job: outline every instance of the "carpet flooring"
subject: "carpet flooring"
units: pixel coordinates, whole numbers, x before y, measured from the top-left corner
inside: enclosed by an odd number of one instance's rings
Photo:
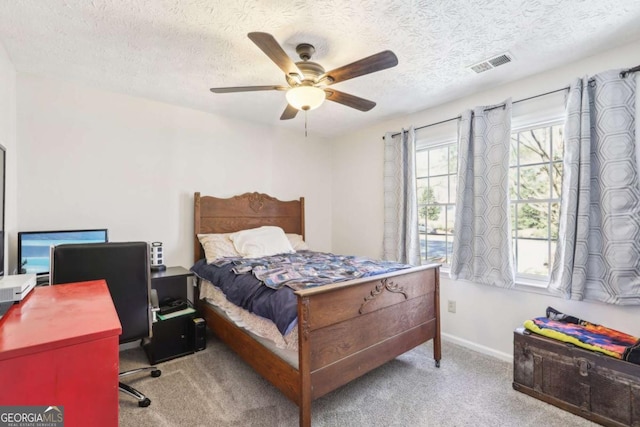
[[[512,365],[502,361],[444,341],[441,368],[435,368],[431,343],[422,345],[335,391],[312,402],[312,426],[379,426],[418,427],[465,426],[570,427],[591,426],[595,424],[512,389]],[[243,427],[248,426],[281,427],[298,426],[298,407],[257,374],[228,348],[214,337],[209,335],[206,350],[157,365],[162,371],[161,377],[155,378],[142,374],[138,377],[128,377],[126,382],[147,395],[153,402],[148,408],[139,408],[135,400],[120,393],[119,422],[121,427],[172,426]],[[149,365],[141,347],[120,352],[120,370]]]

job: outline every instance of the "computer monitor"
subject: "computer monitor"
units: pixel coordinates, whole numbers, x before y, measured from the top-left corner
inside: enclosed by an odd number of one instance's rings
[[[108,242],[108,229],[91,229],[89,230],[70,230],[48,231],[27,231],[18,233],[17,249],[18,263],[18,269],[19,273],[31,273],[40,276],[46,276],[49,274],[50,262],[50,255],[51,247],[61,244],[84,243],[97,243]]]

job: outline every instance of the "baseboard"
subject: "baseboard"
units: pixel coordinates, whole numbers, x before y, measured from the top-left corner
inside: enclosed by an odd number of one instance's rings
[[[504,353],[488,347],[480,345],[476,343],[445,333],[441,333],[441,338],[446,341],[456,344],[474,351],[491,356],[497,358],[506,362],[513,363],[513,354]]]

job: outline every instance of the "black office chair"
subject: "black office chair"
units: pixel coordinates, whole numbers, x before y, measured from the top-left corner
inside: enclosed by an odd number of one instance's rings
[[[119,340],[120,344],[143,339],[151,336],[152,311],[151,298],[149,252],[148,244],[144,242],[110,242],[108,243],[64,244],[53,247],[51,251],[51,262],[50,281],[52,285],[58,284],[105,279],[122,327],[122,333]],[[119,382],[119,390],[137,399],[140,407],[150,406],[151,400],[129,385]],[[144,371],[151,371],[151,377],[158,377],[162,372],[155,367],[151,366],[119,373],[120,378]]]

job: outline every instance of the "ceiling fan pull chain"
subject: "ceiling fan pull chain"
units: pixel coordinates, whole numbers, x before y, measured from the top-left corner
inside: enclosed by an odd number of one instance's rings
[[[305,137],[306,139],[308,135],[307,130],[307,120],[308,110],[304,110],[305,118]]]

